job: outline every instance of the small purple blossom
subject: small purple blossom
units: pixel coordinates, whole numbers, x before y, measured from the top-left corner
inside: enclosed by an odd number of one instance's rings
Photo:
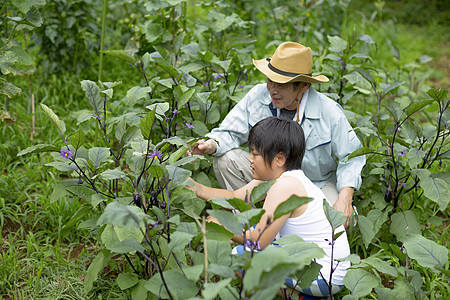
[[[399,126],[397,129],[397,131],[401,131],[401,127]]]
[[[186,125],[188,129],[194,129],[194,126],[191,124],[187,122],[185,122],[185,126]]]
[[[173,115],[177,115],[178,114],[182,112],[176,109],[173,110]]]
[[[207,87],[209,87],[209,82],[206,82],[205,85]]]
[[[345,64],[341,57],[338,57],[338,61],[342,64],[340,65],[344,65]]]
[[[100,116],[95,113],[93,113],[94,117],[99,120],[103,119],[102,118],[102,116]]]
[[[215,77],[216,80],[222,77],[222,76],[219,72]]]
[[[241,85],[238,86],[241,88],[241,89],[245,87],[241,84]]]
[[[406,154],[406,150],[402,151],[404,152],[399,153],[399,156],[404,157]]]
[[[63,158],[70,159],[73,155],[73,153],[69,150],[62,150],[61,149],[60,154]]]
[[[398,187],[402,187],[406,188],[406,183],[400,182],[398,183]]]
[[[252,250],[258,250],[262,249],[260,247],[260,241],[254,242],[252,240],[248,239],[245,242],[245,247],[246,247]]]
[[[158,150],[153,151],[152,153],[150,153],[149,157],[155,159],[161,159],[162,155]]]

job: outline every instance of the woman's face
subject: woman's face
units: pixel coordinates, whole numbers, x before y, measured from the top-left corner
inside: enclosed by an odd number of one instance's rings
[[[267,88],[269,92],[274,106],[279,109],[295,110],[297,107],[297,101],[295,101],[297,97],[301,100],[304,92],[307,89],[303,88],[308,85],[302,84],[296,89],[294,89],[294,84],[291,82],[282,84],[274,82],[267,78]]]

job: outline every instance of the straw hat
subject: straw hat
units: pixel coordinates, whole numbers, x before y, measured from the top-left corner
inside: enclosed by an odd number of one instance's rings
[[[325,75],[312,76],[312,53],[311,48],[302,45],[298,43],[290,42],[285,42],[278,47],[271,59],[269,58],[258,60],[253,60],[253,64],[265,75],[272,81],[279,83],[296,82],[319,83],[328,82],[329,80]]]

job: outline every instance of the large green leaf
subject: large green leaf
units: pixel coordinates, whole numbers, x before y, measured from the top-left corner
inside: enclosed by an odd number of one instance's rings
[[[87,295],[90,290],[91,290],[93,286],[93,282],[97,279],[98,275],[104,268],[107,264],[110,258],[109,251],[105,250],[104,250],[97,255],[89,266],[87,270],[83,285],[84,287],[84,294]]]
[[[299,236],[295,235],[289,235],[281,238],[276,241],[277,244],[284,245],[283,249],[289,253],[290,261],[297,263],[298,268],[302,268],[310,264],[314,258],[322,258],[325,254],[324,250],[317,245],[313,243],[309,243],[304,241]],[[316,276],[317,279],[317,273]]]
[[[439,204],[440,211],[444,211],[447,208],[450,198],[449,186],[447,182],[431,173],[429,170],[423,169],[416,169],[411,171],[420,178],[420,185],[424,192],[424,195],[431,200]]]
[[[250,202],[254,204],[259,201],[263,199],[266,195],[271,186],[275,183],[275,180],[271,180],[269,181],[263,182],[258,185],[259,186],[254,187],[251,193],[250,198]]]
[[[323,205],[325,214],[329,222],[333,229],[334,230],[340,226],[344,224],[347,219],[347,218],[342,211],[335,210],[335,209],[331,207],[326,199],[323,199]]]
[[[126,97],[127,97],[127,105],[132,106],[138,102],[139,100],[144,98],[147,99],[149,98],[149,94],[152,90],[151,87],[148,87],[136,86],[128,90]]]
[[[231,278],[227,278],[218,282],[210,283],[205,284],[205,287],[202,293],[203,297],[206,299],[215,299],[219,292],[223,289],[229,288],[231,285]]]
[[[370,256],[365,259],[361,260],[360,265],[363,266],[367,266],[367,265],[371,266],[375,268],[380,272],[391,276],[395,278],[396,277],[398,276],[398,272],[396,268],[392,267],[389,263],[378,258],[373,256]],[[356,267],[358,266],[354,266],[352,267]]]
[[[418,234],[408,234],[403,238],[404,246],[406,249],[409,256],[417,261],[421,266],[428,267],[437,267],[443,269],[448,260],[448,249]]]
[[[151,219],[150,221],[150,217],[144,213],[140,211],[139,207],[128,205],[124,205],[117,201],[115,201],[108,204],[104,210],[103,214],[100,217],[97,222],[98,225],[109,224],[114,225],[120,227],[125,227],[136,228],[140,227],[142,222],[145,218],[149,222],[155,223]]]
[[[156,106],[154,109],[143,118],[142,119],[139,125],[142,134],[145,140],[149,140],[150,138],[155,117],[156,110]]]
[[[116,169],[108,170],[107,170],[101,173],[100,175],[102,179],[106,180],[121,179],[126,177],[126,174],[118,168],[114,168]]]
[[[229,267],[232,261],[231,255],[231,245],[229,241],[225,241],[207,240],[208,262],[212,264],[215,264]]]
[[[377,287],[379,285],[378,278],[368,272],[361,269],[350,269],[344,278],[344,284],[346,288],[350,290],[352,296],[360,298],[365,296],[371,292],[373,288]]]
[[[411,234],[421,234],[421,224],[417,220],[417,218],[413,211],[406,211],[395,213],[391,216],[390,232],[394,234],[399,240],[407,234],[406,230]]]
[[[90,149],[89,149],[88,153],[89,157],[89,159],[94,165],[97,170],[98,168],[98,167],[110,157],[110,150],[109,148],[101,147],[95,147]]]
[[[49,144],[37,144],[39,145],[35,145],[22,150],[16,155],[18,156],[22,156],[28,154],[39,153],[50,152],[59,151],[59,148],[53,145]]]
[[[206,235],[208,240],[229,241],[231,240],[234,235],[229,231],[224,228],[224,227],[212,222],[207,222],[206,225]]]
[[[60,132],[60,134],[63,134],[65,132],[66,128],[64,122],[60,121],[59,117],[54,113],[52,109],[46,106],[45,104],[41,103],[40,104],[40,105],[46,114],[47,114],[58,129]]]
[[[136,59],[134,57],[124,50],[102,50],[101,53],[103,53],[107,55],[121,59],[133,65],[136,63]]]
[[[191,234],[184,232],[180,231],[176,231],[170,235],[170,242],[168,246],[170,250],[174,252],[178,252],[184,249],[185,246],[188,245],[195,236]]]
[[[125,239],[110,247],[109,250],[110,250],[115,253],[128,253],[138,251],[143,253],[145,249],[144,248],[138,240],[134,239]]]
[[[116,280],[116,282],[121,290],[125,290],[130,288],[138,284],[139,280],[139,279],[136,274],[127,272],[124,272],[119,274]]]
[[[89,102],[92,108],[97,112],[101,111],[103,108],[103,102],[100,96],[100,89],[96,83],[92,81],[88,80],[85,80],[81,81],[81,86],[83,90],[84,92],[85,90],[85,95]]]
[[[164,271],[162,275],[163,275],[166,283],[171,294],[174,299],[188,299],[195,296],[198,292],[198,288],[195,282],[186,278],[182,273],[174,269],[169,269],[171,270]],[[166,288],[163,283],[160,273],[156,273],[145,285],[146,289],[155,295],[160,297],[163,299],[168,299],[170,298]]]
[[[340,52],[346,49],[348,45],[347,41],[344,40],[338,36],[327,36],[328,40],[330,44],[329,50],[333,52]]]
[[[290,197],[285,201],[280,204],[276,209],[274,213],[274,220],[275,220],[284,215],[290,213],[299,207],[313,200],[313,198],[301,197],[294,195]]]

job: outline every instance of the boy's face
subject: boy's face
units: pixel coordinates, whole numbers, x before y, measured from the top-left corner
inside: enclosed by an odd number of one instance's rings
[[[250,154],[250,158],[249,158],[251,170],[253,175],[253,179],[264,181],[272,180],[277,178],[277,174],[275,166],[275,158],[270,165],[266,163],[262,155],[256,150],[252,147]]]

